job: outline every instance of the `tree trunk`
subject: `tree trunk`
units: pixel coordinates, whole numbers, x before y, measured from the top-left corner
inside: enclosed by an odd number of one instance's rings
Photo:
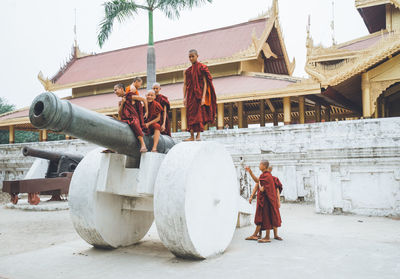
[[[156,82],[156,61],[154,45],[153,30],[153,11],[149,9],[148,13],[149,25],[149,39],[148,43],[147,60],[147,90],[151,90],[152,89],[152,85]]]

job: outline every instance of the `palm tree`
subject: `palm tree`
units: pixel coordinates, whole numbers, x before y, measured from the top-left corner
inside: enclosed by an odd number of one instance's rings
[[[149,36],[148,40],[147,63],[147,89],[150,90],[153,83],[156,82],[156,69],[155,56],[153,32],[153,12],[158,9],[163,12],[165,16],[171,19],[179,18],[181,9],[190,9],[196,6],[199,6],[205,2],[211,3],[213,0],[143,0],[144,4],[139,4],[137,0],[113,0],[104,3],[105,15],[99,26],[100,28],[98,35],[98,44],[101,48],[108,38],[113,28],[113,24],[115,19],[121,22],[137,14],[139,10],[144,10],[148,12]]]

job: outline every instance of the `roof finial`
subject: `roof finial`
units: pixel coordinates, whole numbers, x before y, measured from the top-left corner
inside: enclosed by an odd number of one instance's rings
[[[335,31],[334,26],[335,26],[334,19],[335,21],[334,14],[334,0],[332,0],[332,13],[331,28],[332,44],[332,45],[336,45],[335,35]]]
[[[308,21],[306,29],[307,33],[306,46],[308,48],[312,48],[313,46],[313,41],[311,37],[310,31],[311,27],[311,16],[309,13],[308,17]]]
[[[77,10],[75,7],[74,12],[75,17],[74,24],[74,47],[76,48],[78,47],[77,38]]]
[[[272,6],[271,8],[273,15],[278,16],[279,12],[279,9],[278,0],[273,0]]]

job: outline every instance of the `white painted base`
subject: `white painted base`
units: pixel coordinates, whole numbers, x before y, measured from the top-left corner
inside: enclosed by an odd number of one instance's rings
[[[220,143],[213,142],[186,142],[175,145],[168,153],[162,164],[156,180],[154,196],[154,212],[158,233],[163,243],[171,252],[180,257],[187,258],[196,258],[203,259],[224,252],[232,239],[238,215],[238,183],[231,156]]]
[[[151,209],[144,201],[138,210],[135,209],[136,200],[142,200],[138,197],[120,196],[121,192],[128,194],[136,193],[136,182],[135,178],[138,170],[130,169],[126,169],[123,167],[125,156],[116,154],[107,154],[99,153],[105,148],[99,148],[94,150],[84,157],[75,171],[71,181],[69,196],[70,213],[75,229],[82,238],[89,243],[97,247],[110,247],[114,248],[122,246],[127,246],[140,241],[149,229],[154,219],[152,211],[145,211]]]

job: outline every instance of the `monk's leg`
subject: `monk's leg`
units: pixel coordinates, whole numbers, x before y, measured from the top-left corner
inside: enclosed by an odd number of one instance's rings
[[[160,130],[156,129],[154,131],[153,141],[153,145],[152,152],[157,152],[157,148],[160,136]]]
[[[184,140],[185,141],[194,141],[194,130],[192,129],[190,130],[190,134],[191,136],[190,137]]]
[[[263,238],[259,240],[257,241],[261,243],[266,243],[271,242],[270,237],[270,230],[267,229],[266,232],[266,236]]]
[[[278,235],[278,229],[279,228],[275,227],[273,228],[274,238],[274,239],[282,241],[283,239],[279,236]]]
[[[201,139],[201,135],[200,137],[201,133],[202,132],[197,132],[196,141],[200,141]]]
[[[138,136],[139,141],[141,146],[140,151],[142,153],[144,153],[148,151],[145,144],[143,137],[144,136]]]
[[[254,234],[250,236],[245,239],[246,240],[258,240],[258,236],[257,236],[261,231],[261,225],[257,225],[257,226],[254,233],[252,233]]]

